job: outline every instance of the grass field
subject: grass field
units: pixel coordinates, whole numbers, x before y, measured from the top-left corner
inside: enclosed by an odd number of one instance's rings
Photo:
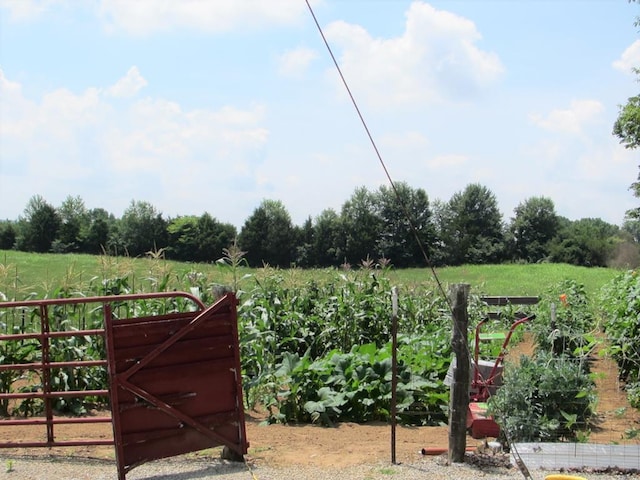
[[[85,293],[106,279],[127,277],[132,291],[152,291],[162,280],[166,280],[168,288],[185,289],[184,277],[196,273],[206,276],[208,284],[232,285],[240,278],[253,275],[258,276],[276,273],[273,269],[255,269],[241,268],[234,272],[217,264],[194,264],[169,261],[160,259],[115,257],[73,254],[38,254],[14,251],[0,250],[0,291],[8,298],[23,299],[29,296],[49,297],[62,288]],[[579,267],[563,264],[543,264],[468,265],[435,269],[424,268],[420,269],[390,270],[384,273],[394,285],[419,285],[437,289],[436,277],[445,290],[450,284],[468,283],[476,293],[491,295],[540,295],[553,285],[565,279],[573,280],[585,286],[587,294],[592,297],[607,283],[619,273],[616,269]],[[307,270],[292,269],[276,271],[288,282],[303,282],[313,279],[319,281],[333,277],[336,271],[329,269]],[[246,278],[240,286],[246,289],[252,287],[251,280]]]

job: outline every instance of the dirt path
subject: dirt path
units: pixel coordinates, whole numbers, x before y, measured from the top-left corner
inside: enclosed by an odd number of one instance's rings
[[[250,443],[248,458],[258,464],[279,465],[349,466],[391,460],[391,442],[390,427],[382,423],[364,424],[342,423],[332,429],[313,425],[278,425],[260,426],[263,416],[250,410],[247,414],[247,436]],[[589,437],[589,443],[637,443],[637,441],[625,439],[625,431],[631,428],[640,428],[640,413],[629,406],[617,380],[616,364],[609,358],[596,355],[592,368],[595,376],[599,398],[597,408],[598,424]],[[398,427],[396,447],[398,462],[411,462],[420,456],[420,449],[428,447],[448,448],[448,427]],[[60,440],[87,439],[111,439],[112,435],[110,424],[76,424],[56,426],[56,438]],[[114,459],[114,447],[102,447],[86,446],[31,450],[30,454],[44,453],[57,455]],[[43,442],[46,430],[42,427],[2,427],[0,422],[0,442],[15,440],[26,441],[36,439]],[[517,358],[521,354],[530,354],[533,348],[530,338],[526,337],[525,341],[512,350],[510,357]],[[482,442],[468,437],[467,446],[476,446]],[[191,455],[210,455],[211,451]],[[25,454],[23,448],[12,452]]]
[[[598,395],[598,402],[596,406],[597,422],[589,437],[589,443],[638,443],[638,440],[631,440],[627,437],[640,427],[640,412],[629,405],[625,393],[619,380],[616,362],[605,354],[603,345],[599,343],[599,347],[594,353],[595,360],[591,367],[595,378],[596,388]]]

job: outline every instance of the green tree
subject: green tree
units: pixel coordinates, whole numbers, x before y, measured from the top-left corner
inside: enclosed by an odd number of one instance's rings
[[[509,227],[509,231],[511,238],[514,259],[530,262],[537,262],[546,258],[549,254],[550,243],[558,232],[559,223],[554,204],[551,199],[543,197],[532,197],[519,204],[514,210],[515,214]]]
[[[345,260],[350,263],[358,263],[367,258],[376,258],[378,251],[377,247],[382,229],[382,220],[377,211],[377,202],[376,195],[370,192],[364,187],[360,187],[355,190],[350,199],[343,204],[341,212],[341,222],[345,243],[344,252]]]
[[[169,221],[167,226],[168,238],[167,257],[175,260],[184,261],[192,260],[197,253],[198,249],[198,217],[193,215],[187,216],[179,216]]]
[[[632,226],[632,222],[638,224],[637,220],[632,221],[627,220],[619,230],[618,234],[615,239],[615,244],[611,255],[607,262],[607,266],[611,268],[626,269],[636,269],[640,264],[640,250],[637,238],[638,230],[637,232],[638,225]]]
[[[88,212],[83,201],[79,195],[74,197],[69,195],[57,210],[61,221],[56,241],[54,250],[60,253],[82,250],[84,242],[84,237],[87,233],[89,222]]]
[[[57,235],[60,224],[60,219],[55,208],[51,205],[40,195],[36,195],[31,197],[24,211],[24,216],[20,222],[21,227],[17,240],[17,247],[19,250],[39,252],[47,252],[51,250],[52,244]]]
[[[618,117],[614,125],[613,134],[619,138],[622,144],[629,149],[634,149],[640,147],[640,95],[629,98],[627,104],[622,106]],[[636,181],[631,184],[630,189],[636,198],[640,198],[640,173]],[[640,219],[640,207],[626,211],[626,216],[630,218]],[[636,71],[640,74],[640,70]]]
[[[311,217],[308,217],[301,227],[294,226],[294,243],[296,246],[295,262],[298,267],[307,268],[312,267],[317,265],[317,261],[314,255],[313,248],[315,229]]]
[[[314,233],[312,245],[312,249],[314,261],[314,265],[319,267],[338,266],[342,261],[344,246],[340,216],[334,209],[325,209],[315,218],[314,225]]]
[[[640,147],[640,95],[629,97],[625,105],[620,107],[620,111],[618,117],[614,123],[613,134],[619,138],[621,143],[628,149],[634,149]],[[636,72],[640,74],[640,69]]]
[[[634,149],[640,147],[640,95],[629,97],[625,105],[621,105],[618,116],[613,127],[613,135],[619,138],[620,142],[628,149]],[[640,198],[640,173],[636,182],[632,183],[630,188],[636,198]],[[627,211],[626,215],[631,218],[640,218],[640,207]],[[636,27],[640,27],[640,16],[636,16],[634,24]],[[640,68],[634,67],[633,72],[639,76],[638,80],[640,81]],[[639,0],[629,0],[632,2],[640,2]]]
[[[166,246],[168,241],[167,234],[166,223],[161,214],[150,203],[143,201],[136,201],[132,200],[131,204],[125,211],[119,223],[119,229],[120,239],[128,254],[133,257],[143,255],[150,251],[155,251]]]
[[[504,234],[501,214],[498,208],[496,197],[489,189],[479,184],[469,184],[464,191],[455,193],[449,201],[440,211],[438,215],[438,222],[440,230],[440,237],[443,243],[443,260],[449,265],[497,263],[504,259]]]
[[[404,182],[397,182],[394,187],[381,186],[376,196],[377,210],[382,222],[381,230],[377,243],[377,255],[388,259],[397,267],[403,268],[407,267],[424,266],[425,261],[422,254],[420,243],[428,256],[436,243],[436,232],[427,194],[423,189],[414,189]]]
[[[223,253],[223,249],[229,247],[237,236],[237,231],[234,225],[220,222],[208,213],[204,212],[198,219],[197,224],[197,247],[195,256],[192,260],[203,262],[213,262],[219,259]]]
[[[587,218],[574,221],[563,220],[564,225],[550,246],[550,260],[557,263],[566,263],[580,266],[603,267],[607,265],[607,261],[612,255],[619,236],[619,227],[596,218]]]
[[[289,213],[280,201],[265,199],[246,221],[241,230],[238,238],[238,242],[242,250],[247,252],[245,258],[250,266],[257,267],[266,264],[277,267],[288,268],[293,260],[293,254],[295,247],[293,243],[294,237],[293,225]]]
[[[13,222],[8,220],[6,221],[0,221],[0,249],[4,249],[6,250],[14,248],[16,242],[16,238],[17,234]]]
[[[635,243],[640,243],[640,220],[633,218],[627,218],[623,223],[622,230],[630,234],[632,238]]]
[[[84,235],[84,243],[82,251],[86,253],[99,254],[104,252],[108,252],[109,242],[112,232],[115,228],[116,220],[114,216],[102,208],[97,208],[87,211],[87,219],[86,232]]]
[[[234,226],[219,222],[209,214],[205,212],[202,216],[180,216],[169,221],[167,229],[169,235],[168,239],[167,258],[184,261],[211,262],[221,257],[223,249],[229,246],[233,241],[237,234]]]

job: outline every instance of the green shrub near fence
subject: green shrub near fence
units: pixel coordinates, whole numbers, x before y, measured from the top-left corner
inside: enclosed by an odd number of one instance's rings
[[[564,280],[547,287],[536,307],[536,318],[531,324],[536,346],[532,358],[522,356],[519,362],[511,362],[505,368],[502,387],[489,399],[489,411],[494,415],[501,427],[501,435],[510,442],[565,441],[583,441],[588,438],[592,425],[596,397],[595,386],[589,367],[596,342],[597,324],[584,286],[574,280]]]
[[[621,273],[604,287],[600,299],[600,308],[604,317],[604,330],[610,345],[608,351],[616,361],[618,365],[619,377],[625,388],[630,402],[635,408],[640,408],[640,277],[636,271],[627,271]]]

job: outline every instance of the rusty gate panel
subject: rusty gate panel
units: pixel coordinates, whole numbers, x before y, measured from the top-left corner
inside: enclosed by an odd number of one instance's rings
[[[153,460],[224,445],[241,455],[246,454],[248,446],[245,428],[237,327],[236,296],[229,293],[208,309],[190,314],[165,315],[161,320],[156,317],[116,320],[107,315],[105,329],[110,378],[110,392],[116,454],[120,479],[124,480],[126,473],[137,465]]]

